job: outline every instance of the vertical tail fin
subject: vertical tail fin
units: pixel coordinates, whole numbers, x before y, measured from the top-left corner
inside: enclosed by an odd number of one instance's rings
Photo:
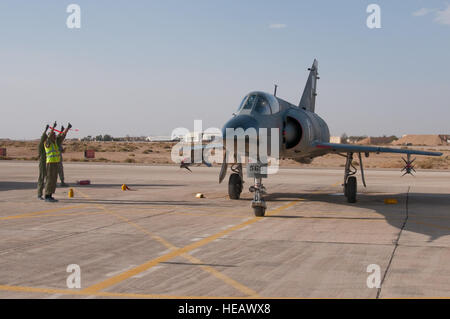
[[[310,71],[300,102],[299,103],[299,107],[309,111],[314,112],[315,110],[315,102],[317,93],[316,90],[317,79],[319,79],[318,72],[318,62],[315,58],[311,68],[307,69]]]

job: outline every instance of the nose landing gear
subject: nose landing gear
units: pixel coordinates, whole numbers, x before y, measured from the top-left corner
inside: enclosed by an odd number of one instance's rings
[[[260,163],[249,164],[247,169],[248,177],[254,177],[254,183],[249,187],[249,191],[253,193],[253,199],[251,205],[254,211],[255,216],[259,217],[263,217],[265,213],[267,207],[262,195],[266,194],[266,190],[262,182],[262,178],[268,177],[265,172],[261,172],[263,167],[267,166]],[[230,199],[239,199],[243,189],[242,164],[239,163],[232,166],[231,169],[233,172],[230,176],[228,186],[228,192]]]
[[[252,207],[254,211],[255,216],[259,217],[263,217],[265,214],[266,207],[267,207],[265,202],[263,198],[262,197],[263,194],[266,194],[266,190],[264,186],[262,184],[262,178],[260,177],[256,177],[255,175],[254,180],[254,185],[250,186],[249,191],[254,193],[254,197],[252,203]]]

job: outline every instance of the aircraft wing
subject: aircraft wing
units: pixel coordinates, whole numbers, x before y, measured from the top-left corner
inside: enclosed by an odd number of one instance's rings
[[[443,154],[440,152],[433,152],[417,150],[382,147],[345,144],[331,143],[319,142],[314,143],[315,147],[323,149],[329,150],[329,152],[343,152],[364,153],[368,153],[372,152],[377,153],[393,153],[410,154],[432,156],[440,156]]]

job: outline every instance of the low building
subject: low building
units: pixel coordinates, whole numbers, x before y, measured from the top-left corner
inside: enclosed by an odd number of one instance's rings
[[[390,136],[391,137],[384,136],[382,137],[368,137],[356,142],[356,144],[365,145],[384,145],[392,143],[395,138],[396,137]]]
[[[450,144],[449,139],[450,141],[450,135],[445,134],[437,135],[421,135],[407,134],[409,135],[404,135],[399,139],[396,141],[392,142],[393,145],[422,145],[429,146],[448,145]]]
[[[341,138],[340,136],[330,136],[330,143],[338,143],[340,144],[342,139]]]
[[[180,139],[178,138],[173,138],[170,136],[148,136],[145,140],[148,142],[168,142],[177,141]]]
[[[191,142],[196,143],[203,141],[204,142],[210,142],[216,140],[218,139],[216,138],[221,138],[221,133],[210,133],[194,132],[190,132],[184,136],[184,140],[187,142]]]

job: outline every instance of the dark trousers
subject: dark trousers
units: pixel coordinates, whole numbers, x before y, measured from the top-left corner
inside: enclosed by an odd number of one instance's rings
[[[39,164],[39,173],[37,187],[38,196],[42,196],[45,185],[46,173],[46,164],[44,160],[44,162],[40,161]]]
[[[59,163],[47,163],[46,168],[46,175],[45,194],[46,196],[50,196],[54,193],[55,193],[57,181],[58,173],[58,167]]]
[[[63,182],[64,184],[64,176],[63,159],[61,154],[61,159],[59,163],[58,164],[58,172],[59,178],[62,184]]]

